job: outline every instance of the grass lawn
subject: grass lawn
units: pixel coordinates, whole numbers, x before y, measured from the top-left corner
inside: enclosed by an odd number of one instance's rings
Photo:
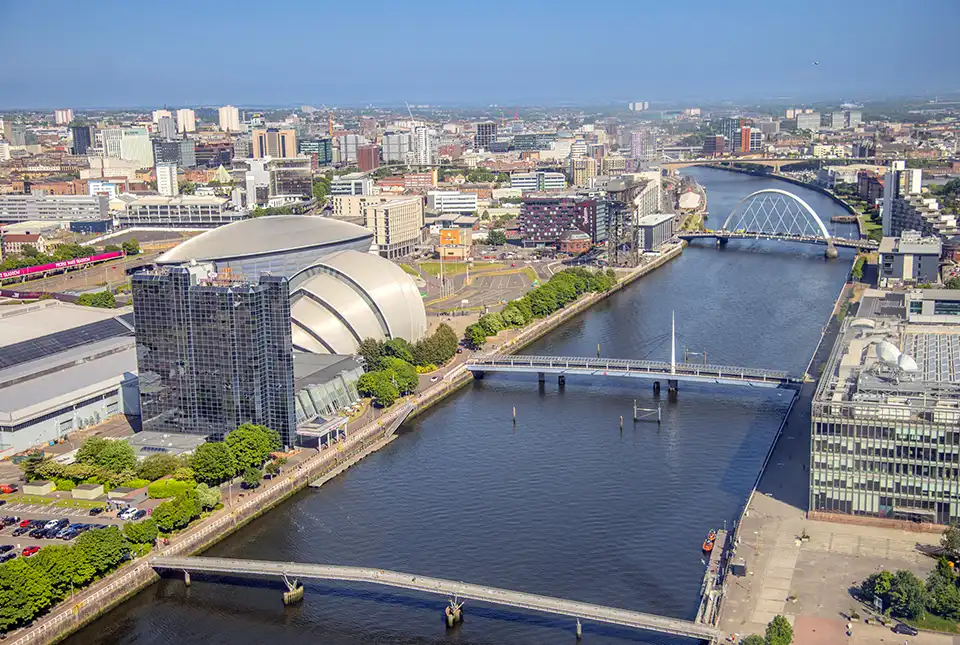
[[[20,495],[20,496],[9,498],[8,501],[18,503],[38,505],[44,505],[56,502],[56,499],[52,498],[29,495]]]
[[[443,263],[444,277],[452,277],[466,272],[469,264],[465,262],[444,262]],[[421,270],[435,277],[439,277],[441,264],[439,261],[432,262],[424,262],[419,265]],[[478,270],[482,268],[502,268],[503,265],[491,264],[475,265],[474,269]]]
[[[401,263],[400,268],[405,272],[415,277],[419,277],[420,275],[416,268],[410,265],[405,263]]]
[[[953,620],[926,613],[921,619],[911,620],[902,621],[919,629],[950,633],[960,633],[957,622]]]
[[[64,499],[56,502],[54,505],[60,507],[66,507],[90,509],[91,508],[102,507],[107,503],[104,501],[98,502],[98,501],[70,499]]]

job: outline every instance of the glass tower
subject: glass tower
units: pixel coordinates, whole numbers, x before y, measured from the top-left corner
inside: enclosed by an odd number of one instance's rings
[[[245,422],[263,424],[279,432],[286,446],[293,445],[295,434],[295,410],[289,292],[287,278],[263,275],[257,283],[225,273],[215,275],[211,265],[168,267],[132,276],[143,428],[152,431],[200,434],[212,439],[221,439],[229,432]]]

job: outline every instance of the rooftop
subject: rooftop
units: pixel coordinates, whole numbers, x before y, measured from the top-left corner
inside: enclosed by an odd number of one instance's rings
[[[656,225],[674,218],[674,214],[664,213],[656,213],[645,216],[639,219],[637,223],[642,226],[651,226]]]
[[[205,442],[205,438],[201,435],[182,433],[166,433],[147,431],[142,431],[130,437],[126,440],[134,449],[138,457],[144,458],[154,454],[165,454],[178,455],[193,452],[197,447]]]
[[[315,385],[328,382],[344,371],[350,371],[361,367],[360,363],[352,355],[317,354],[295,351],[294,356],[294,371],[295,389],[299,390],[310,385]]]
[[[185,195],[175,197],[171,197],[156,195],[149,195],[138,198],[131,203],[138,206],[151,205],[176,205],[187,206],[192,205],[201,206],[221,206],[227,204],[229,200],[224,198],[209,196]]]
[[[130,317],[132,322],[132,308],[104,309],[70,304],[55,300],[42,300],[35,303],[7,306],[0,309],[0,347],[7,347],[28,341],[40,339],[56,333],[83,327],[90,324],[122,317]],[[5,355],[0,361],[2,367],[8,351],[1,352]]]
[[[942,243],[940,238],[934,236],[922,237],[917,231],[904,231],[901,237],[886,237],[882,238],[879,248],[879,252],[891,254],[897,253],[908,254],[913,254],[940,255],[942,248]]]

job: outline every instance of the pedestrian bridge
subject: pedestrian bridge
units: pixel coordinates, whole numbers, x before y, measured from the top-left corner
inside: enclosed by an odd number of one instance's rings
[[[466,599],[581,619],[657,632],[671,635],[715,642],[720,638],[719,630],[706,624],[629,610],[493,587],[381,569],[345,566],[205,557],[167,557],[160,556],[149,559],[154,569],[236,576],[261,576],[281,578],[290,585],[289,579],[308,579],[381,585],[458,599]]]
[[[588,376],[593,377],[623,377],[653,380],[682,381],[716,384],[776,388],[797,387],[802,383],[802,379],[791,377],[787,372],[767,369],[690,363],[681,363],[641,360],[571,357],[511,355],[472,358],[465,365],[478,379],[487,373],[527,373]]]

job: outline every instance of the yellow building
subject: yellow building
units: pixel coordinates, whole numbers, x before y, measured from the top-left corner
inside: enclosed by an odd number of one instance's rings
[[[597,176],[597,161],[591,157],[575,157],[570,159],[570,170],[573,184],[577,186],[588,186],[591,179]]]
[[[423,238],[424,223],[423,202],[420,197],[402,197],[389,199],[380,203],[369,203],[363,208],[364,218],[364,226],[374,232],[373,241],[377,248],[377,252],[384,258],[393,259],[409,254]]]

